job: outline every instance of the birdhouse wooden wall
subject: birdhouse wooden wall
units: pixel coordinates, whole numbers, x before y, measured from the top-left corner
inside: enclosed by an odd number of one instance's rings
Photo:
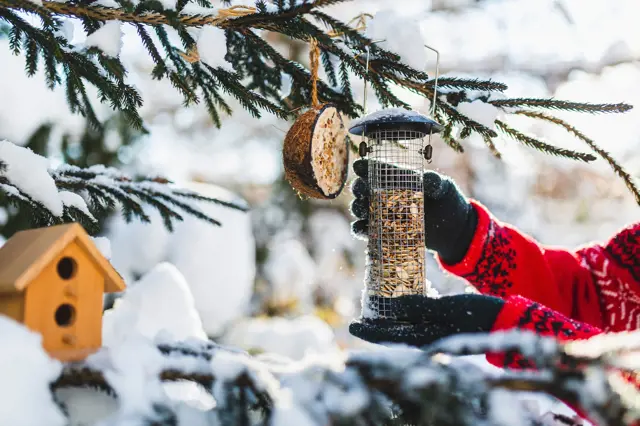
[[[50,262],[25,290],[24,322],[27,327],[40,331],[43,336],[43,346],[48,351],[54,353],[60,358],[75,358],[77,352],[85,352],[91,348],[96,349],[101,346],[101,330],[104,275],[87,251],[76,242],[72,242],[63,249],[54,261]]]
[[[119,292],[125,290],[126,286],[122,278],[99,250],[81,225],[72,223],[16,232],[0,249],[0,313],[22,323],[30,329],[41,334],[43,347],[50,355],[63,361],[79,361],[100,348],[102,343],[102,315],[103,293],[108,292]]]

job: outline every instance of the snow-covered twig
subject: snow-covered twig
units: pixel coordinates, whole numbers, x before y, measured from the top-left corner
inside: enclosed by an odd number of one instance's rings
[[[166,228],[172,231],[175,221],[183,221],[185,215],[190,215],[216,226],[222,225],[219,221],[203,212],[196,206],[196,202],[207,202],[246,212],[247,207],[240,204],[212,198],[181,188],[174,187],[168,180],[157,177],[132,178],[118,170],[98,165],[83,169],[75,166],[63,165],[54,170],[49,169],[47,160],[28,149],[13,144],[7,141],[0,141],[0,190],[8,200],[26,210],[30,215],[33,226],[45,226],[76,221],[80,222],[92,233],[98,231],[98,220],[104,218],[119,206],[126,220],[130,221],[134,218],[148,223],[150,219],[143,206],[153,207],[161,214]],[[79,194],[87,196],[88,203]]]
[[[634,399],[628,388],[624,399],[611,388],[607,367],[595,358],[585,364],[583,356],[571,363],[571,356],[562,344],[529,333],[513,332],[496,336],[484,335],[476,336],[466,345],[462,345],[463,340],[442,342],[428,350],[397,347],[368,352],[354,352],[345,360],[331,360],[323,359],[271,364],[251,357],[245,353],[206,342],[194,342],[160,345],[152,350],[162,360],[157,362],[157,379],[163,382],[190,381],[203,386],[216,400],[216,418],[220,425],[255,424],[279,425],[287,419],[305,420],[308,425],[386,424],[439,425],[504,424],[494,419],[498,398],[513,392],[541,392],[557,397],[580,409],[600,424],[627,425],[635,418],[634,406],[623,403]],[[535,371],[512,371],[497,377],[470,363],[460,362],[443,352],[474,353],[482,350],[496,352],[515,350],[529,356],[535,356],[542,367]],[[91,359],[84,363],[67,365],[52,386],[53,390],[71,387],[92,387],[117,395],[118,391],[111,382],[110,362],[100,363]],[[540,425],[539,421],[525,410],[513,407],[513,424]],[[256,411],[263,413],[256,417],[249,414]]]

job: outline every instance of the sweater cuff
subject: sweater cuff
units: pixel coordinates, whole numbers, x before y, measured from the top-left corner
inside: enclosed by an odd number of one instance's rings
[[[491,331],[493,332],[512,329],[518,326],[528,309],[530,309],[532,302],[521,296],[514,295],[509,297],[505,300],[505,305],[498,315]]]
[[[524,330],[531,330],[542,336],[552,336],[561,341],[576,340],[589,338],[603,332],[599,328],[569,318],[540,304],[518,295],[512,295],[507,298],[503,308],[498,315],[491,331],[507,330],[516,328]]]
[[[451,265],[444,263],[442,259],[436,255],[436,258],[440,266],[445,270],[457,276],[463,276],[473,272],[483,253],[489,235],[489,230],[492,220],[493,220],[487,208],[475,200],[470,200],[471,205],[476,211],[478,219],[476,230],[466,254],[462,260],[455,264]]]

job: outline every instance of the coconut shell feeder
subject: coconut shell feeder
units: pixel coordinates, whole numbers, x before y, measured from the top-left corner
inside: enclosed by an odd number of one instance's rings
[[[300,116],[286,135],[283,148],[283,161],[286,179],[290,182],[291,186],[300,193],[313,198],[322,199],[332,199],[338,196],[344,187],[347,178],[349,162],[349,151],[346,136],[347,132],[339,112],[333,105],[327,104],[320,107],[311,109]]]
[[[341,116],[334,104],[320,104],[317,87],[320,50],[316,40],[311,38],[310,58],[312,83],[311,88],[311,99],[312,107],[306,112],[299,116],[286,135],[283,147],[283,164],[286,178],[294,189],[300,194],[313,198],[326,200],[336,198],[341,192],[347,180],[349,161],[349,149],[346,129]]]

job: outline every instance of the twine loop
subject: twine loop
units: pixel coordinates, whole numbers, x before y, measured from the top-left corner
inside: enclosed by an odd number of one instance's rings
[[[311,103],[314,108],[318,108],[320,104],[319,102],[318,95],[317,83],[319,79],[318,75],[319,71],[319,63],[320,51],[318,41],[314,38],[310,38],[310,53],[309,53],[311,77]],[[358,23],[352,30],[358,32],[366,30],[366,18],[373,18],[373,16],[367,13],[361,13],[347,23],[348,26],[356,22]],[[344,32],[338,32],[334,30],[327,33],[330,38],[336,38],[346,33]]]
[[[320,51],[317,40],[315,38],[311,38],[310,43],[310,56],[311,78],[311,96],[312,106],[315,108],[319,107],[318,91],[317,87],[319,68],[319,61]]]

